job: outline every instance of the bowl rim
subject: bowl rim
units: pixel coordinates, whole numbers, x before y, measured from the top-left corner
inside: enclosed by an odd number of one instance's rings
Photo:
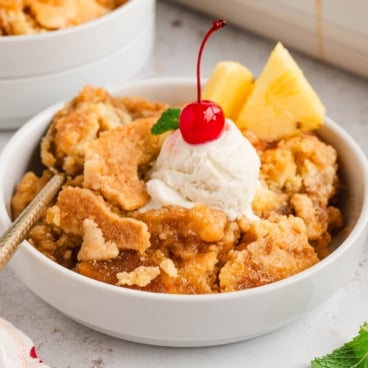
[[[61,78],[68,75],[82,73],[87,68],[96,68],[102,66],[107,63],[114,60],[115,58],[125,54],[130,50],[137,40],[148,34],[147,32],[151,30],[154,24],[154,20],[150,19],[143,25],[138,33],[136,33],[129,43],[123,45],[112,52],[100,58],[88,61],[83,64],[79,64],[65,69],[60,69],[50,72],[39,74],[34,74],[18,77],[0,78],[0,88],[9,88],[9,86],[15,86],[19,83],[36,83],[47,80],[51,78]]]
[[[55,38],[62,37],[71,33],[82,31],[86,29],[99,26],[103,27],[105,23],[116,17],[119,17],[121,13],[125,12],[139,3],[139,0],[128,0],[127,2],[107,13],[99,17],[77,25],[70,27],[62,29],[48,31],[40,33],[31,34],[9,35],[0,37],[0,43],[15,43],[13,44],[20,43],[26,41],[32,40],[34,41],[51,39]]]
[[[326,115],[325,126],[344,140],[363,168],[364,198],[361,211],[357,220],[350,232],[337,249],[314,265],[296,274],[272,283],[248,289],[223,293],[205,294],[173,294],[158,292],[151,292],[120,287],[102,282],[77,273],[53,261],[33,247],[28,241],[23,241],[18,250],[27,252],[67,278],[93,288],[102,289],[122,296],[137,297],[151,300],[170,302],[195,302],[229,300],[240,298],[246,298],[264,294],[271,290],[281,289],[297,283],[326,267],[336,259],[342,257],[356,242],[366,228],[368,221],[368,161],[361,148],[346,131],[333,120]],[[5,174],[3,161],[7,161],[7,156],[12,153],[14,145],[19,147],[18,140],[23,141],[34,128],[46,127],[54,113],[64,106],[66,101],[61,101],[42,111],[26,122],[9,140],[0,154],[0,177]],[[133,87],[162,86],[193,86],[194,78],[172,77],[160,77],[128,82],[122,86],[115,86],[105,87],[110,93],[115,94]],[[8,227],[11,222],[3,196],[0,195],[0,220],[4,220],[3,227]],[[3,185],[0,180],[0,194],[3,192]]]

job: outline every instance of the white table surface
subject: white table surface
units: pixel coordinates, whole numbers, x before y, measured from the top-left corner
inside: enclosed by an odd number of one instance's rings
[[[357,332],[361,323],[368,320],[368,249],[345,285],[326,302],[296,322],[274,333],[248,341],[218,347],[189,349],[152,347],[124,341],[95,332],[74,322],[49,306],[25,287],[7,267],[0,275],[0,316],[9,320],[33,339],[42,359],[54,368],[99,368],[150,367],[154,368],[207,367],[265,367],[300,368],[309,367],[312,358],[326,353],[353,337]],[[159,0],[157,10],[157,42],[152,60],[139,77],[172,76],[194,76],[196,57],[201,38],[213,20],[166,2]],[[368,81],[356,76],[320,63],[290,50],[326,106],[329,115],[348,131],[367,155],[368,151]],[[203,55],[202,71],[204,76],[209,74],[217,61],[228,59],[238,60],[249,67],[257,76],[275,43],[230,26],[213,35]],[[0,148],[2,148],[13,132],[0,132]]]

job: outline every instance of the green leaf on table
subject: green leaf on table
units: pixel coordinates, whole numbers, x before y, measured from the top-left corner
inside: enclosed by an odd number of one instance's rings
[[[330,353],[322,357],[316,358],[311,362],[311,367],[314,368],[368,368],[368,324],[366,321],[360,328],[359,334],[350,341],[346,343],[342,346],[336,349]]]
[[[163,112],[161,116],[157,121],[152,127],[151,129],[151,133],[156,135],[161,134],[169,130],[174,130],[178,128],[179,124],[179,119],[180,111],[182,111],[178,108],[168,108],[167,110]]]

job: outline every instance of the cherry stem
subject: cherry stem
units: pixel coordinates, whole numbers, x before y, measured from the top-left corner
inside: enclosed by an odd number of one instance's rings
[[[201,92],[200,73],[200,67],[203,50],[206,43],[211,34],[215,31],[223,27],[227,24],[226,20],[222,19],[219,19],[214,21],[212,26],[206,34],[202,41],[199,51],[197,61],[197,102],[200,103],[201,99]]]

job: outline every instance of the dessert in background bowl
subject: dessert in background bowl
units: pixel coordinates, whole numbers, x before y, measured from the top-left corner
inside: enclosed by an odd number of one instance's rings
[[[105,85],[122,83],[134,77],[148,60],[151,55],[154,41],[155,19],[155,0],[128,0],[120,6],[96,18],[80,24],[57,30],[23,35],[0,36],[1,57],[0,62],[0,129],[10,129],[18,127],[41,110],[61,100],[66,99],[75,94],[86,84]]]
[[[0,36],[11,36],[32,34],[59,30],[79,25],[103,16],[124,4],[127,0],[100,0],[68,0],[64,1],[16,0],[17,1],[2,0],[0,3]]]

